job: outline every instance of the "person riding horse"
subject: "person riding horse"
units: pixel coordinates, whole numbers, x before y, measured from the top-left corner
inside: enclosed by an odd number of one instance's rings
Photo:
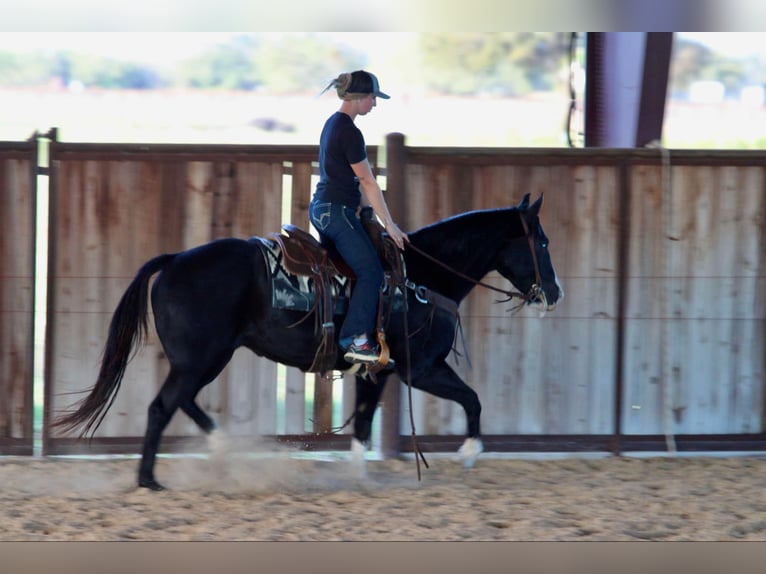
[[[374,364],[380,361],[380,348],[372,336],[375,327],[378,298],[384,279],[384,272],[376,250],[360,220],[360,205],[370,205],[382,221],[387,233],[401,250],[409,238],[393,221],[380,188],[373,174],[367,157],[364,137],[354,123],[355,117],[367,115],[376,105],[377,98],[388,99],[390,96],[381,91],[375,74],[362,70],[340,74],[324,90],[334,87],[342,102],[339,110],[327,119],[320,136],[319,157],[320,178],[309,208],[309,217],[323,244],[334,244],[335,249],[354,272],[355,281],[347,313],[340,330],[338,344],[346,361],[351,363]],[[394,367],[394,361],[389,358],[387,367]]]

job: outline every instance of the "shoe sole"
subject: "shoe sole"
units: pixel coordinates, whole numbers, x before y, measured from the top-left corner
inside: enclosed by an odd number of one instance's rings
[[[355,355],[351,353],[347,353],[343,356],[345,360],[350,363],[355,364],[373,365],[381,362],[379,357],[374,358],[364,355],[366,356]],[[393,368],[395,365],[395,361],[389,357],[387,364],[384,366],[387,368]]]
[[[371,357],[367,355],[357,355],[353,353],[344,353],[344,359],[349,362],[354,363],[374,364],[379,362],[379,357]]]

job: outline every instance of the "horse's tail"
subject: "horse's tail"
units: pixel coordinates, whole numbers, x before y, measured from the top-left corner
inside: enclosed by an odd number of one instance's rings
[[[101,365],[97,381],[88,391],[88,395],[77,404],[75,410],[60,417],[52,423],[53,427],[62,429],[66,432],[72,431],[84,424],[79,437],[95,433],[113,402],[118,391],[128,363],[133,356],[133,351],[141,346],[147,335],[147,294],[149,280],[154,273],[163,269],[176,255],[172,254],[163,254],[148,261],[141,267],[123,295],[112,317],[107,340],[104,347]]]

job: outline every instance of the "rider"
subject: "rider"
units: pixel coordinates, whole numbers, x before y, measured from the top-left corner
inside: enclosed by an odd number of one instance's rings
[[[377,98],[387,99],[391,97],[381,91],[375,75],[362,69],[349,73],[342,73],[329,84],[322,93],[333,86],[342,102],[339,109],[327,119],[320,136],[319,155],[320,178],[309,207],[310,220],[323,243],[332,242],[340,255],[353,271],[356,278],[347,313],[339,334],[339,345],[344,354],[344,359],[351,363],[377,363],[380,358],[380,346],[370,338],[375,328],[378,297],[384,278],[384,272],[376,250],[360,220],[360,206],[371,206],[398,248],[403,249],[408,237],[394,222],[368,161],[363,135],[354,123],[355,117],[366,115],[376,106]],[[394,362],[389,360],[388,367]]]

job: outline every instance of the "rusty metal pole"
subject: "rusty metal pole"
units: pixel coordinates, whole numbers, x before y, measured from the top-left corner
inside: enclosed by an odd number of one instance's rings
[[[385,198],[393,219],[402,230],[409,231],[406,208],[405,170],[406,160],[405,137],[402,133],[393,133],[386,136],[386,181]],[[391,375],[382,394],[381,421],[381,453],[384,459],[397,458],[401,452],[401,381],[397,375]]]

